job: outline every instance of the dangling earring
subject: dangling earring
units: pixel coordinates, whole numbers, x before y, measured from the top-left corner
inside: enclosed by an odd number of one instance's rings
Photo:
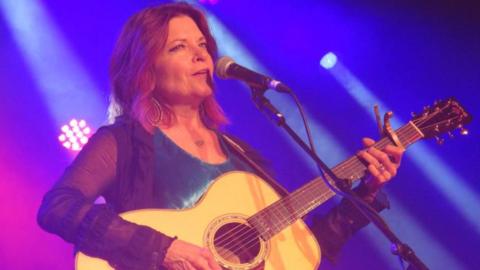
[[[152,97],[150,100],[150,104],[149,108],[146,113],[146,119],[151,126],[156,126],[162,122],[163,120],[163,112],[162,108],[160,104],[156,99]]]

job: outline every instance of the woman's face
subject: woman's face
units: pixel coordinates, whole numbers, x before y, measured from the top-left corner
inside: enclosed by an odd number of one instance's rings
[[[193,20],[187,16],[173,17],[169,22],[167,39],[164,47],[159,54],[156,60],[155,68],[156,76],[156,94],[160,95],[169,105],[199,105],[204,99],[212,94],[212,89],[210,85],[213,69],[213,61],[207,50],[207,44],[206,39]]]

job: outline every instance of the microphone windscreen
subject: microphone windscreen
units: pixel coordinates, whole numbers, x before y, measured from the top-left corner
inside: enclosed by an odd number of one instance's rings
[[[226,79],[229,78],[227,71],[230,65],[235,63],[233,59],[227,56],[222,56],[217,62],[215,66],[215,71],[217,76],[222,79]]]

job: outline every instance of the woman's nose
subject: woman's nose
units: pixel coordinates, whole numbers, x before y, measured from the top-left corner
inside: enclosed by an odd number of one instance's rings
[[[193,52],[193,60],[194,62],[201,61],[205,61],[206,57],[207,57],[207,53],[205,49],[203,48],[195,48]]]

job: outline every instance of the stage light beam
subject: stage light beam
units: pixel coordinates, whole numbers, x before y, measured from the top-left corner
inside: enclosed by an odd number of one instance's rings
[[[52,118],[57,126],[75,116],[80,115],[91,123],[99,124],[105,121],[106,101],[100,97],[98,88],[88,74],[77,57],[71,49],[67,41],[39,1],[33,0],[20,0],[10,1],[0,1],[0,9],[15,40],[30,70],[34,80],[46,106],[50,112]]]

